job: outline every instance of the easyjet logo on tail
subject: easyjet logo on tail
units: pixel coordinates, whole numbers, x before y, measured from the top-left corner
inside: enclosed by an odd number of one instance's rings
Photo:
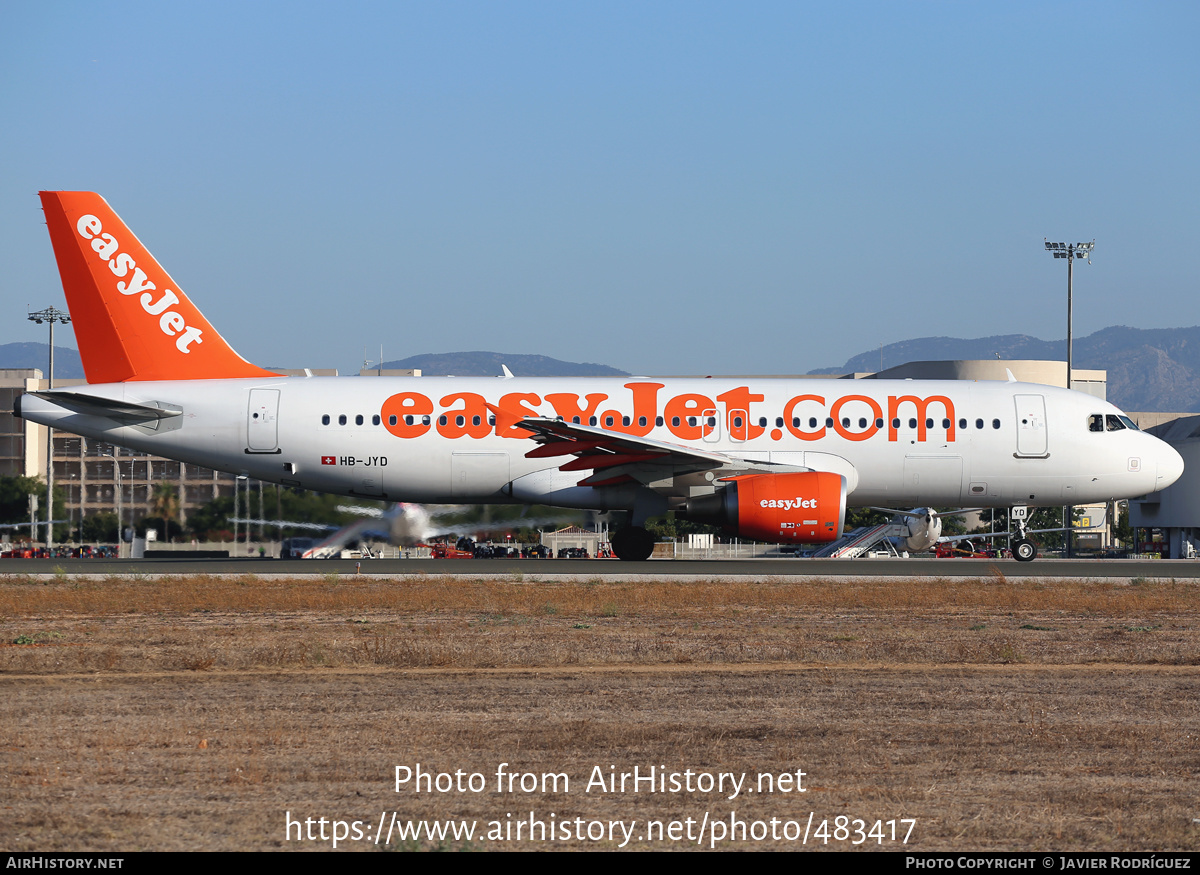
[[[100,196],[93,192],[45,191],[39,193],[88,383],[163,380],[262,378],[279,376],[248,363],[232,349],[130,229]]]
[[[124,278],[134,271],[128,280],[115,283],[120,294],[128,297],[137,296],[143,310],[152,317],[158,317],[158,325],[163,334],[176,338],[175,345],[180,352],[187,354],[191,345],[203,343],[202,329],[187,324],[186,319],[175,310],[168,309],[180,303],[178,296],[172,289],[163,289],[156,300],[155,295],[158,290],[128,252],[120,252],[120,243],[111,234],[104,232],[101,222],[95,215],[82,215],[76,223],[76,228],[81,237],[90,241],[91,248],[100,260],[105,261],[113,275],[118,278]]]

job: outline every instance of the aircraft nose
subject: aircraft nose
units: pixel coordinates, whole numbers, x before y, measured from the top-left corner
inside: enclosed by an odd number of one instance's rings
[[[1179,452],[1165,442],[1161,442],[1156,455],[1157,473],[1155,491],[1159,491],[1173,484],[1181,477],[1184,470],[1184,461]]]

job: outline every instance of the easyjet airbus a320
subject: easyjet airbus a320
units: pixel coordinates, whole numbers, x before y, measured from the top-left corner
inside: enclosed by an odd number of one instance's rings
[[[832,541],[840,535],[847,506],[1012,507],[1019,529],[1012,551],[1018,559],[1033,559],[1037,550],[1024,534],[1023,509],[1133,497],[1163,489],[1182,474],[1182,457],[1165,443],[1141,431],[1114,406],[1087,395],[1047,386],[1012,382],[902,381],[821,382],[758,378],[371,378],[282,377],[248,363],[230,347],[100,196],[84,192],[42,192],[42,202],[88,382],[85,386],[25,394],[15,412],[29,420],[151,454],[291,486],[356,496],[420,503],[534,503],[628,513],[628,524],[613,535],[613,550],[623,559],[646,559],[654,546],[643,522],[671,510],[753,539],[784,543]],[[936,517],[924,513],[909,517],[940,528]],[[913,532],[917,540],[931,541],[929,530]]]

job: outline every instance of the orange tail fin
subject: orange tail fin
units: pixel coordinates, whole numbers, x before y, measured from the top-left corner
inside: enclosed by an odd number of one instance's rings
[[[104,200],[92,192],[40,192],[42,203],[88,383],[160,380],[245,378],[278,376],[245,361],[223,339]]]

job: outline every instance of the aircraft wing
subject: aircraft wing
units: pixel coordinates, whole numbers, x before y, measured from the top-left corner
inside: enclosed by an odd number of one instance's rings
[[[729,475],[750,470],[793,471],[810,469],[742,460],[723,454],[555,419],[535,417],[525,417],[516,422],[516,426],[531,433],[531,439],[540,444],[525,454],[527,458],[551,458],[566,457],[559,466],[560,471],[593,472],[579,481],[579,486],[603,486],[635,481],[647,483],[667,477],[707,471],[721,471]]]

